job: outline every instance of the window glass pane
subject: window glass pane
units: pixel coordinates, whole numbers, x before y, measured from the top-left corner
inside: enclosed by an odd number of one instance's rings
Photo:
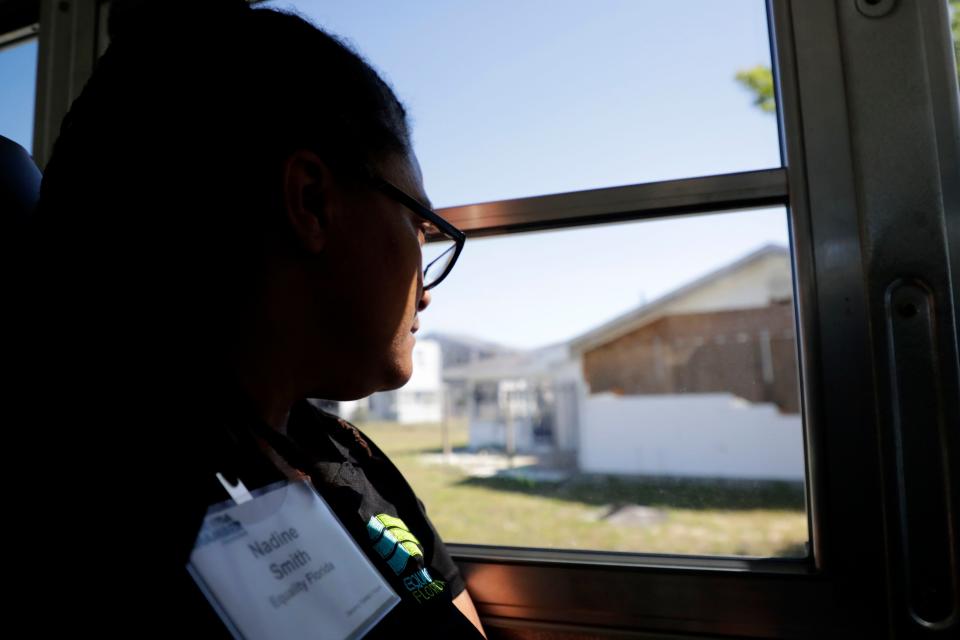
[[[3,87],[3,98],[0,102],[0,134],[23,146],[29,153],[32,149],[37,57],[37,40],[35,39],[0,50],[0,87]]]
[[[957,74],[958,84],[960,84],[960,0],[949,0],[948,11],[950,18],[951,31],[954,51],[954,58]]]
[[[434,292],[432,305],[423,312],[414,355],[415,373],[406,388],[337,407],[391,455],[424,501],[444,538],[452,542],[595,550],[760,556],[803,556],[808,536],[804,497],[804,453],[800,411],[791,265],[785,209],[775,208],[617,224],[469,240],[455,269]]]
[[[415,149],[420,159],[429,195],[437,207],[687,177],[780,166],[776,117],[753,103],[770,87],[770,54],[764,0],[687,0],[681,3],[646,0],[603,0],[596,2],[549,0],[462,2],[398,2],[387,0],[306,0],[265,3],[272,7],[293,7],[325,28],[346,38],[385,75],[411,113]]]

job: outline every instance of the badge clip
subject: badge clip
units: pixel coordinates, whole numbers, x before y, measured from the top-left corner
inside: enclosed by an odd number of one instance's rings
[[[252,496],[241,480],[238,477],[235,485],[230,484],[220,472],[216,472],[216,477],[226,491],[237,505],[253,500]]]

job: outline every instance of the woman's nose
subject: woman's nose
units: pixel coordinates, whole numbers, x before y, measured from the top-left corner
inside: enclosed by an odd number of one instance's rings
[[[418,304],[418,312],[423,312],[430,303],[432,299],[431,291],[425,289],[422,294]]]

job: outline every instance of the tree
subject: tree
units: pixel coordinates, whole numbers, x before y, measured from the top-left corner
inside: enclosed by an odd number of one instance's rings
[[[955,64],[957,68],[958,83],[960,83],[960,0],[950,0],[949,5],[951,16],[951,28],[953,39],[953,43],[955,58]]]
[[[774,112],[776,107],[772,74],[770,68],[759,65],[750,69],[738,71],[736,75],[736,80],[747,87],[754,95],[753,103],[765,112]]]
[[[736,73],[735,79],[749,90],[754,96],[753,103],[765,112],[774,112],[776,107],[772,74],[770,68],[760,65],[749,69],[741,70]],[[958,84],[960,84],[960,0],[949,0],[949,9],[951,17],[951,27],[957,72]]]

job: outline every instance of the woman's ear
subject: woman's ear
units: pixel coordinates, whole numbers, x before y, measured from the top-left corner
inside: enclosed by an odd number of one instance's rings
[[[330,191],[333,185],[332,176],[325,162],[316,154],[307,150],[299,150],[292,153],[285,161],[282,180],[285,217],[295,238],[304,249],[311,253],[319,253],[324,249],[327,239],[330,222]]]

